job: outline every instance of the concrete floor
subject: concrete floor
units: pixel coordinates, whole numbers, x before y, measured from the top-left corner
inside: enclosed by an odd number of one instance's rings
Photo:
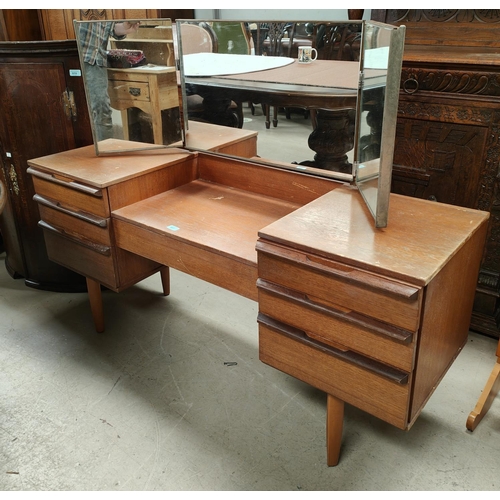
[[[172,294],[163,298],[158,274],[119,294],[104,292],[106,330],[102,335],[94,332],[86,295],[57,293],[35,290],[7,275],[3,253],[0,260],[0,490],[23,490],[166,490],[309,491],[386,490],[498,490],[500,486],[500,401],[495,401],[490,412],[472,434],[464,426],[494,364],[496,340],[471,333],[468,343],[409,432],[403,432],[347,404],[341,460],[337,467],[327,468],[325,460],[325,394],[258,361],[257,307],[256,303],[176,271],[171,272]]]

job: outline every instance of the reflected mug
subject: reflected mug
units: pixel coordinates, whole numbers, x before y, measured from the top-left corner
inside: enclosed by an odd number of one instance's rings
[[[298,49],[298,62],[301,63],[311,63],[311,62],[316,60],[317,56],[317,51],[316,49],[309,46],[299,46]],[[314,53],[314,58],[313,56]]]

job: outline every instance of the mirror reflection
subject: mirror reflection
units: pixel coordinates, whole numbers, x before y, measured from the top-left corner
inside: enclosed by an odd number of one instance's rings
[[[355,112],[357,99],[361,40],[363,22],[256,22],[179,20],[177,26],[181,58],[181,80],[185,94],[183,101],[188,119],[258,131],[258,156],[264,161],[348,180],[352,178]],[[315,55],[306,61],[299,54],[311,54]]]
[[[113,139],[129,140],[138,143],[134,149],[145,149],[179,143],[182,139],[172,24],[169,19],[148,20],[74,21],[77,41],[97,154],[123,152],[123,145]]]

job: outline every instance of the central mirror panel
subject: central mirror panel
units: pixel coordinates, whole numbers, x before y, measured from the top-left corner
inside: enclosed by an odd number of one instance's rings
[[[260,161],[349,181],[353,178],[352,164],[354,160],[354,129],[360,70],[360,55],[364,23],[360,21],[345,22],[281,21],[257,22],[245,21],[177,20],[177,31],[180,56],[184,114],[189,119],[184,126],[189,130],[189,121],[194,120],[258,131],[257,149]],[[298,55],[312,53],[308,61]]]

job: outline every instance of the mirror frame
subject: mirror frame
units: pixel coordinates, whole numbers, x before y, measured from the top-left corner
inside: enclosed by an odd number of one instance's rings
[[[378,173],[365,179],[359,176],[360,158],[359,160],[360,120],[363,86],[360,82],[358,97],[357,110],[357,121],[355,147],[355,158],[354,182],[375,220],[375,228],[387,228],[390,192],[392,179],[392,173],[400,83],[406,26],[402,25],[398,27],[377,22],[369,21],[371,26],[391,29],[391,37],[389,46],[382,125],[380,143],[380,151]],[[364,62],[362,58],[361,63],[361,71],[364,71]],[[364,55],[366,51],[362,49],[360,54]],[[376,196],[373,200],[375,191]]]

